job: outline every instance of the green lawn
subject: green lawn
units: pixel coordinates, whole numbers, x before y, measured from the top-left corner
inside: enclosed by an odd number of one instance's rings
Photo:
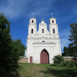
[[[17,70],[19,75],[19,77],[77,77],[77,70],[73,70],[75,69],[68,67],[70,68],[66,67],[63,67],[58,65],[44,64],[29,64],[21,63],[23,64],[19,64],[19,69]]]
[[[29,64],[23,63],[19,63],[19,68],[18,68],[12,72],[8,74],[6,74],[8,75],[4,77],[77,77],[77,70],[72,69],[74,68],[67,67],[63,67],[58,65],[44,64]],[[5,74],[4,73],[4,75],[5,75]]]

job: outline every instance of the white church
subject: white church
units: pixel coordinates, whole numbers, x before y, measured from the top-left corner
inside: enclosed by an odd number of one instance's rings
[[[59,35],[58,30],[58,25],[56,23],[56,18],[50,18],[49,23],[50,23],[49,26],[49,32],[47,29],[47,23],[46,25],[45,21],[42,20],[40,24],[39,22],[39,28],[37,32],[37,27],[36,18],[32,17],[34,18],[30,18],[28,29],[27,43],[27,47],[26,56],[28,59],[28,63],[33,63],[44,64],[53,63],[53,60],[54,56],[59,55],[61,55],[61,48]]]

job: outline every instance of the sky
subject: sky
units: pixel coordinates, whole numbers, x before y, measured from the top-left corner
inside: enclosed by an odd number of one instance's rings
[[[28,29],[29,19],[33,17],[32,13],[34,12],[34,16],[37,20],[37,24],[38,26],[41,21],[43,17],[43,19],[47,24],[48,29],[49,27],[49,20],[52,16],[51,13],[53,13],[53,17],[57,19],[56,20],[58,25],[59,37],[60,35],[61,49],[63,53],[63,49],[65,45],[66,46],[68,47],[68,44],[71,42],[68,40],[70,33],[70,24],[75,23],[77,23],[77,0],[0,0],[0,13],[4,13],[4,14],[10,23],[11,29],[10,27],[12,39],[17,40],[17,39],[21,39],[22,43],[26,46],[27,37],[28,33]]]

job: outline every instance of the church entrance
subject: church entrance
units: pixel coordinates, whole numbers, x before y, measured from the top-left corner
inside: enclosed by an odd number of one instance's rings
[[[30,56],[30,63],[32,63],[32,56]]]
[[[43,64],[48,64],[49,62],[49,56],[48,52],[44,49],[44,51],[43,49],[40,55],[40,63]]]

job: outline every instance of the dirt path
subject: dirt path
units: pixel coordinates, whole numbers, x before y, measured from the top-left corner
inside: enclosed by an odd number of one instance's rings
[[[44,73],[48,70],[44,67],[40,66],[34,66],[30,67],[28,66],[25,68],[21,68],[20,73],[19,71],[20,77],[54,77],[56,76],[46,73]],[[22,71],[22,69],[23,69],[23,70]],[[23,72],[23,73],[22,74],[22,72]]]

